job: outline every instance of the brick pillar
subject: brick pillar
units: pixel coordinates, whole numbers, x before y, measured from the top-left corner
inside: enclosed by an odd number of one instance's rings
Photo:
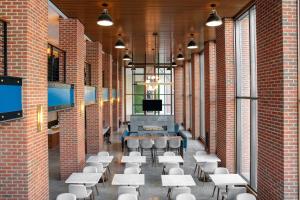
[[[113,128],[113,114],[112,110],[113,110],[112,91],[112,56],[108,54],[104,53],[103,56],[103,61],[104,79],[104,87],[109,89],[109,101],[105,102],[103,106],[103,120],[105,121],[105,125],[110,127]]]
[[[192,55],[191,61],[192,67],[192,120],[192,133],[193,139],[198,139],[200,136],[200,54],[196,53],[195,53],[193,54]]]
[[[123,69],[122,64],[120,64],[119,71],[119,118],[121,122],[122,122],[126,121],[124,119],[125,114],[124,116],[124,105],[123,107],[124,99],[124,93],[123,95],[124,87],[124,82],[123,84],[124,76],[124,67]]]
[[[235,150],[234,146],[235,142],[235,74],[234,49],[234,21],[230,18],[225,18],[223,21],[223,25],[216,29],[216,42],[217,74],[217,131],[216,129],[217,148],[216,150],[218,155],[222,161],[220,166],[224,166],[228,168],[230,172],[235,172]]]
[[[113,125],[113,129],[115,132],[118,128],[118,103],[116,98],[113,102],[112,107],[112,111],[113,119],[112,121]],[[118,63],[115,61],[114,60],[112,67],[113,67],[111,71],[115,73],[112,73],[112,88],[116,90],[117,92],[118,86]]]
[[[82,109],[84,102],[84,66],[86,50],[86,45],[84,39],[84,26],[76,19],[60,19],[59,24],[59,38],[60,48],[64,49],[67,53],[66,60],[67,65],[66,70],[66,82],[69,84],[74,84],[75,86],[74,90],[75,94],[75,104],[73,108],[59,112],[60,134],[60,173],[62,179],[67,178],[72,172],[81,171],[85,161],[85,129],[84,125],[85,123],[84,110]]]
[[[7,0],[0,0],[0,9],[1,17],[5,18],[8,23],[8,75],[23,78],[23,118],[21,119],[0,123],[0,199],[13,199],[24,200],[35,199],[44,200],[48,199],[48,155],[47,132],[47,45],[48,1],[44,0],[18,0],[18,2]],[[43,109],[43,116],[42,131],[37,130],[37,105],[41,105]],[[5,96],[0,97],[5,99]]]
[[[210,153],[215,153],[216,151],[216,46],[214,41],[207,41],[209,42],[205,42],[204,46],[205,66],[205,115],[206,115],[205,119],[205,123],[206,133],[208,133],[209,140],[208,149]]]
[[[188,61],[185,61],[183,65],[184,71],[184,125],[186,129],[187,130],[191,128],[190,109],[190,89],[190,80],[189,82],[190,76],[190,71],[189,73],[190,68],[190,64],[192,64]]]
[[[174,69],[174,78],[175,76],[174,84],[174,91],[175,89],[174,95],[175,93],[174,102],[175,118],[175,122],[178,123],[183,123],[184,121],[184,110],[183,112],[184,108],[184,68],[179,66]]]
[[[91,78],[92,86],[96,86],[97,103],[92,105],[86,106],[86,129],[87,151],[88,154],[94,154],[100,151],[102,147],[103,141],[103,124],[101,104],[102,94],[102,45],[98,42],[89,42],[88,40],[86,48],[86,58],[87,62],[91,64]]]
[[[298,119],[297,98],[298,87],[297,83],[298,79],[297,62],[297,0],[291,0],[275,1],[269,0],[256,0],[257,32],[257,68],[258,98],[258,200],[299,199],[298,164],[298,133]]]

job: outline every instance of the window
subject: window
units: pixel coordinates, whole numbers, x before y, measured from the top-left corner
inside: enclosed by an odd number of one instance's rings
[[[85,62],[84,73],[84,79],[85,85],[87,85],[91,86],[92,84],[91,77],[92,79],[91,64],[87,62]]]
[[[66,52],[50,44],[48,44],[48,81],[57,82],[65,82],[66,80]]]
[[[236,96],[237,110],[237,170],[240,175],[247,180],[250,186],[256,191],[257,185],[257,83],[256,76],[257,72],[256,67],[256,18],[255,7],[253,7],[236,20],[236,52],[237,74],[237,92]]]

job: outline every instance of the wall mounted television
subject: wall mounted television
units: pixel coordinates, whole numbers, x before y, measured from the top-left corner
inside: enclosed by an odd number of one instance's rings
[[[145,100],[144,98],[143,103],[143,111],[162,111],[162,100]]]

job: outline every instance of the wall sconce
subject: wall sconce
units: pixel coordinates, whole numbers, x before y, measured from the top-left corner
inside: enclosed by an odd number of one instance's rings
[[[111,105],[112,104],[114,103],[114,99],[112,97],[110,100]]]
[[[85,110],[85,103],[86,102],[82,101],[80,103],[80,108],[81,114],[84,114]]]
[[[42,105],[38,105],[37,108],[37,131],[40,132],[42,131],[43,117],[43,109]]]
[[[99,103],[99,104],[102,109],[103,105],[103,100],[101,99],[100,98]]]
[[[118,104],[120,102],[120,98],[118,96],[117,100]]]

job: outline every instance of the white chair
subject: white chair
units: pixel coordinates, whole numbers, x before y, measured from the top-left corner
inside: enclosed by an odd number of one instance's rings
[[[227,168],[221,167],[219,167],[214,170],[214,174],[229,174],[229,172]],[[212,196],[213,197],[215,193],[216,188],[218,188],[218,195],[219,197],[220,189],[226,189],[226,186],[214,186],[214,188]]]
[[[175,150],[175,152],[179,154],[180,153],[181,141],[180,139],[170,139],[169,142],[169,150]]]
[[[153,148],[152,150],[153,144],[153,140],[149,139],[143,139],[141,140],[140,141],[141,152],[142,156],[145,150],[149,150],[151,154],[151,158],[153,161]]]
[[[86,166],[85,168],[84,166],[83,173],[97,173],[98,171],[96,167],[94,166]],[[93,191],[94,186],[97,192],[98,195],[99,193],[97,186],[97,183],[93,183],[95,184],[85,184],[85,186],[92,189],[92,191]]]
[[[71,193],[61,193],[63,194],[59,194],[56,199],[57,200],[76,200],[76,195]]]
[[[133,151],[129,153],[129,156],[141,156],[141,152],[135,151]]]
[[[160,150],[166,151],[167,147],[167,139],[164,137],[160,137],[154,140],[154,157],[155,157],[159,154],[157,153],[159,149]]]
[[[140,146],[139,141],[138,139],[130,139],[128,140],[127,141],[127,145],[128,151],[134,150],[138,151]]]
[[[256,200],[256,197],[254,195],[247,193],[242,193],[244,194],[239,194],[236,196],[236,200]]]
[[[138,163],[126,163],[125,165],[125,169],[128,168],[137,168],[139,173],[141,173],[141,169],[140,166],[142,166]]]
[[[137,196],[138,194],[138,192],[137,192],[135,187],[131,186],[119,186],[118,189],[118,196],[122,195],[123,194],[129,194],[127,193],[133,194]]]
[[[110,156],[109,152],[105,151],[101,151],[100,153],[99,151],[97,155],[100,156]],[[109,173],[111,174],[110,168],[109,167],[109,163],[102,163],[104,168],[107,168]]]
[[[229,188],[227,192],[226,191],[222,192],[222,200],[237,200],[236,196],[237,197],[240,193],[241,194],[248,192],[246,191],[246,187],[243,187],[233,186]],[[248,200],[250,199],[245,199]],[[244,198],[243,200],[245,200]],[[250,200],[252,200],[251,198]]]
[[[196,200],[195,196],[189,193],[185,193],[177,195],[176,200]]]
[[[166,151],[168,152],[164,152],[163,156],[175,156],[175,153],[174,152]]]
[[[118,199],[119,200],[138,200],[138,199],[137,195],[131,194],[123,194],[119,196]]]
[[[71,193],[75,195],[77,199],[81,199],[88,198],[91,196],[92,192],[92,190],[86,188],[84,185],[80,184],[70,184],[69,187],[69,193]]]
[[[124,174],[139,174],[140,172],[139,168],[135,167],[129,167],[124,169]]]
[[[206,162],[208,163],[204,163],[202,167],[201,165],[201,170],[200,177],[201,179],[201,175],[203,172],[204,176],[202,177],[204,177],[204,181],[206,181],[206,176],[209,174],[213,174],[215,170],[218,166],[218,163],[216,162]]]
[[[180,168],[179,163],[165,163],[163,170],[163,174],[169,174],[169,170],[172,168],[179,168],[179,166]]]
[[[98,163],[90,162],[86,164],[89,166],[92,166],[97,168],[97,173],[103,173],[102,182],[103,180],[103,184],[104,186],[104,182],[107,178],[108,177],[106,167],[105,169],[102,163]]]
[[[181,168],[172,168],[170,169],[168,174],[171,175],[184,175],[184,170]]]
[[[196,171],[197,173],[197,175],[198,174],[198,177],[201,171],[200,170],[201,170],[201,166],[203,166],[203,163],[196,163],[195,169],[194,170],[194,174],[196,174]],[[203,151],[197,151],[195,154],[196,156],[207,155],[207,152]],[[197,170],[198,170],[198,172],[197,171]]]
[[[169,194],[170,199],[175,200],[178,195],[180,194],[191,193],[191,189],[188,187],[174,187],[171,189],[170,196]]]

